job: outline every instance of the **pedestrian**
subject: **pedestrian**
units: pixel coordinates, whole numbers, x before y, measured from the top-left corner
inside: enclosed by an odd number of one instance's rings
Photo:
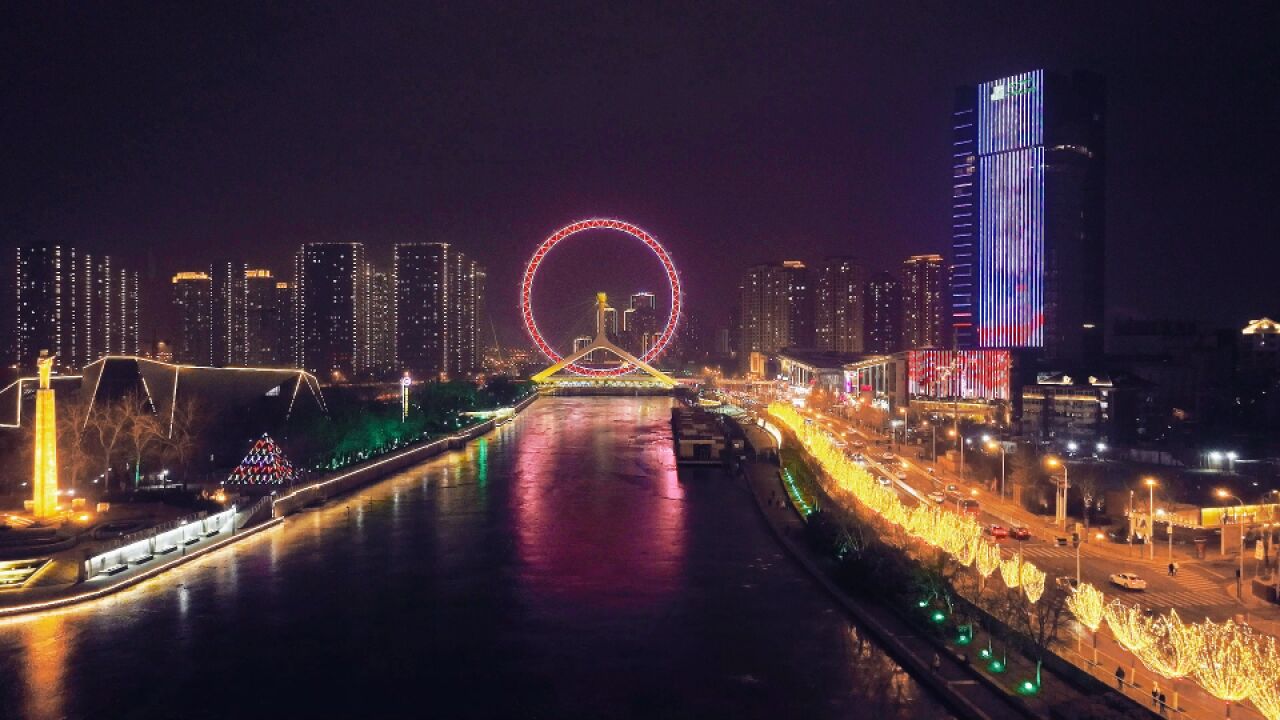
[[[1152,684],[1151,695],[1153,709],[1158,706],[1159,694],[1160,694],[1158,682],[1153,682]]]
[[[1179,570],[1179,565],[1176,561],[1174,562],[1173,563],[1173,575],[1176,576]]]
[[[1166,716],[1166,698],[1165,693],[1161,692],[1158,697],[1159,705],[1159,711],[1161,716],[1164,717]]]
[[[1117,685],[1118,689],[1123,690],[1123,686],[1125,677],[1125,672],[1121,666],[1118,666],[1116,670],[1115,675],[1117,681]]]
[[[940,671],[941,663],[940,655],[936,651],[933,656],[932,665],[933,671],[936,673]]]
[[[1170,562],[1167,567],[1168,575],[1173,577],[1175,570],[1173,562]]]

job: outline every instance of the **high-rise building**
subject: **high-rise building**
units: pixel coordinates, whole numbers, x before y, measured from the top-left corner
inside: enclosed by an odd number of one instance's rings
[[[645,291],[641,291],[631,294],[629,306],[632,309],[648,308],[653,310],[657,310],[657,303],[655,293]]]
[[[483,268],[447,243],[409,243],[395,245],[394,310],[396,333],[396,358],[398,367],[419,375],[463,374],[477,370],[480,362],[480,324],[485,322],[485,273]]]
[[[173,301],[178,317],[178,336],[174,349],[174,358],[177,363],[205,366],[212,366],[211,334],[212,322],[211,297],[211,280],[208,273],[203,271],[178,272],[172,277]]]
[[[792,347],[811,348],[815,346],[814,327],[814,311],[812,289],[806,264],[799,260],[788,260],[781,263],[789,278],[789,296],[790,316],[788,326],[788,346]]]
[[[891,274],[886,272],[878,272],[868,281],[866,291],[866,351],[872,353],[894,353],[902,349],[903,293],[901,282]]]
[[[209,274],[211,282],[211,343],[212,365],[218,367],[244,366],[246,362],[246,334],[247,312],[246,281],[248,268],[245,263],[232,261],[221,261],[212,264]]]
[[[1101,77],[1087,73],[1060,74],[1037,70],[958,89],[953,117],[953,236],[952,331],[960,348],[1042,348],[1047,357],[1068,359],[1100,352],[1103,332],[1104,242],[1103,212],[1105,91]]]
[[[367,365],[370,371],[378,376],[387,376],[396,369],[394,286],[393,277],[387,273],[370,269],[369,277],[370,299],[369,309],[370,315],[367,325],[369,336]]]
[[[296,258],[296,279],[297,285],[295,314],[296,342],[302,367],[326,380],[349,380],[365,371],[369,296],[368,277],[364,246],[359,243],[307,243]]]
[[[41,349],[55,354],[55,365],[62,371],[77,372],[85,365],[107,354],[136,354],[138,350],[139,318],[139,293],[137,273],[118,266],[108,257],[97,258],[69,247],[52,245],[20,247],[14,257],[15,320],[13,330],[14,359],[23,368],[32,369]]]
[[[817,349],[841,353],[858,353],[863,351],[865,344],[864,324],[865,308],[864,296],[867,277],[865,268],[852,257],[829,257],[820,264],[814,296],[814,345]]]
[[[791,272],[781,264],[764,264],[751,267],[742,276],[739,287],[739,294],[741,311],[739,348],[740,356],[744,369],[749,369],[751,353],[771,354],[788,346],[790,342],[791,296]]]
[[[292,319],[288,295],[289,285],[277,280],[270,270],[249,268],[245,271],[244,280],[245,286],[244,363],[251,367],[287,367],[293,364],[290,342]]]
[[[906,349],[939,348],[946,346],[944,335],[945,291],[945,270],[943,257],[939,255],[918,255],[909,257],[903,264],[903,343]]]

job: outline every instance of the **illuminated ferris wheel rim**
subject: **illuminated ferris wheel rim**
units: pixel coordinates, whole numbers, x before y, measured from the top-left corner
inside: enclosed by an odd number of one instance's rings
[[[532,291],[536,272],[552,248],[564,240],[580,232],[597,229],[606,229],[619,231],[641,241],[652,251],[661,263],[666,274],[671,293],[668,319],[658,339],[648,351],[638,359],[647,364],[661,354],[673,339],[681,311],[681,288],[679,276],[667,251],[650,234],[634,224],[611,218],[590,218],[571,223],[554,232],[539,245],[526,267],[521,288],[521,307],[523,320],[526,330],[539,350],[555,364],[564,358],[543,337],[538,328],[532,309]],[[629,363],[610,369],[589,368],[575,363],[565,366],[567,370],[580,375],[597,376],[615,376],[624,374],[633,368]]]

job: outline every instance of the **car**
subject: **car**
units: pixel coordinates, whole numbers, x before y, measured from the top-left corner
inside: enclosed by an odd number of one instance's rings
[[[931,466],[930,467],[926,467],[926,470],[929,475],[934,475],[935,473],[935,468]]]
[[[985,527],[984,532],[989,535],[998,540],[1003,539],[1008,537],[1008,530],[1001,526],[995,524]]]
[[[1024,541],[1031,539],[1031,534],[1028,528],[1021,526],[1015,526],[1009,529],[1009,536],[1015,540]]]
[[[976,500],[970,499],[964,499],[960,502],[962,513],[973,515],[978,515],[980,511],[980,505]]]
[[[1130,590],[1145,590],[1147,583],[1136,574],[1125,572],[1110,575],[1109,579],[1112,584]]]
[[[906,481],[907,477],[907,473],[903,470],[897,470],[894,474],[897,479]]]
[[[946,485],[946,492],[955,494],[959,494],[959,489],[957,485],[953,483]]]
[[[890,462],[895,459],[894,454],[885,452],[881,457],[882,460],[886,462]]]
[[[1065,592],[1074,592],[1078,587],[1078,580],[1074,577],[1059,577],[1055,579],[1056,586],[1061,590]]]
[[[946,502],[946,496],[940,492],[935,491],[928,494],[929,499],[930,499],[937,503],[941,504]]]
[[[892,485],[892,481],[888,477],[881,475],[876,475],[877,482],[881,485],[887,487]]]

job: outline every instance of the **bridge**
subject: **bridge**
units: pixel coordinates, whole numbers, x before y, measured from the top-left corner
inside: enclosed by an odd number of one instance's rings
[[[606,293],[601,292],[596,295],[596,329],[594,338],[588,345],[560,359],[531,378],[542,392],[550,394],[652,394],[669,392],[678,385],[675,380],[609,340],[606,330],[606,314],[609,309]],[[620,373],[617,368],[598,372],[585,371],[575,364],[599,350],[617,357],[628,370]]]

